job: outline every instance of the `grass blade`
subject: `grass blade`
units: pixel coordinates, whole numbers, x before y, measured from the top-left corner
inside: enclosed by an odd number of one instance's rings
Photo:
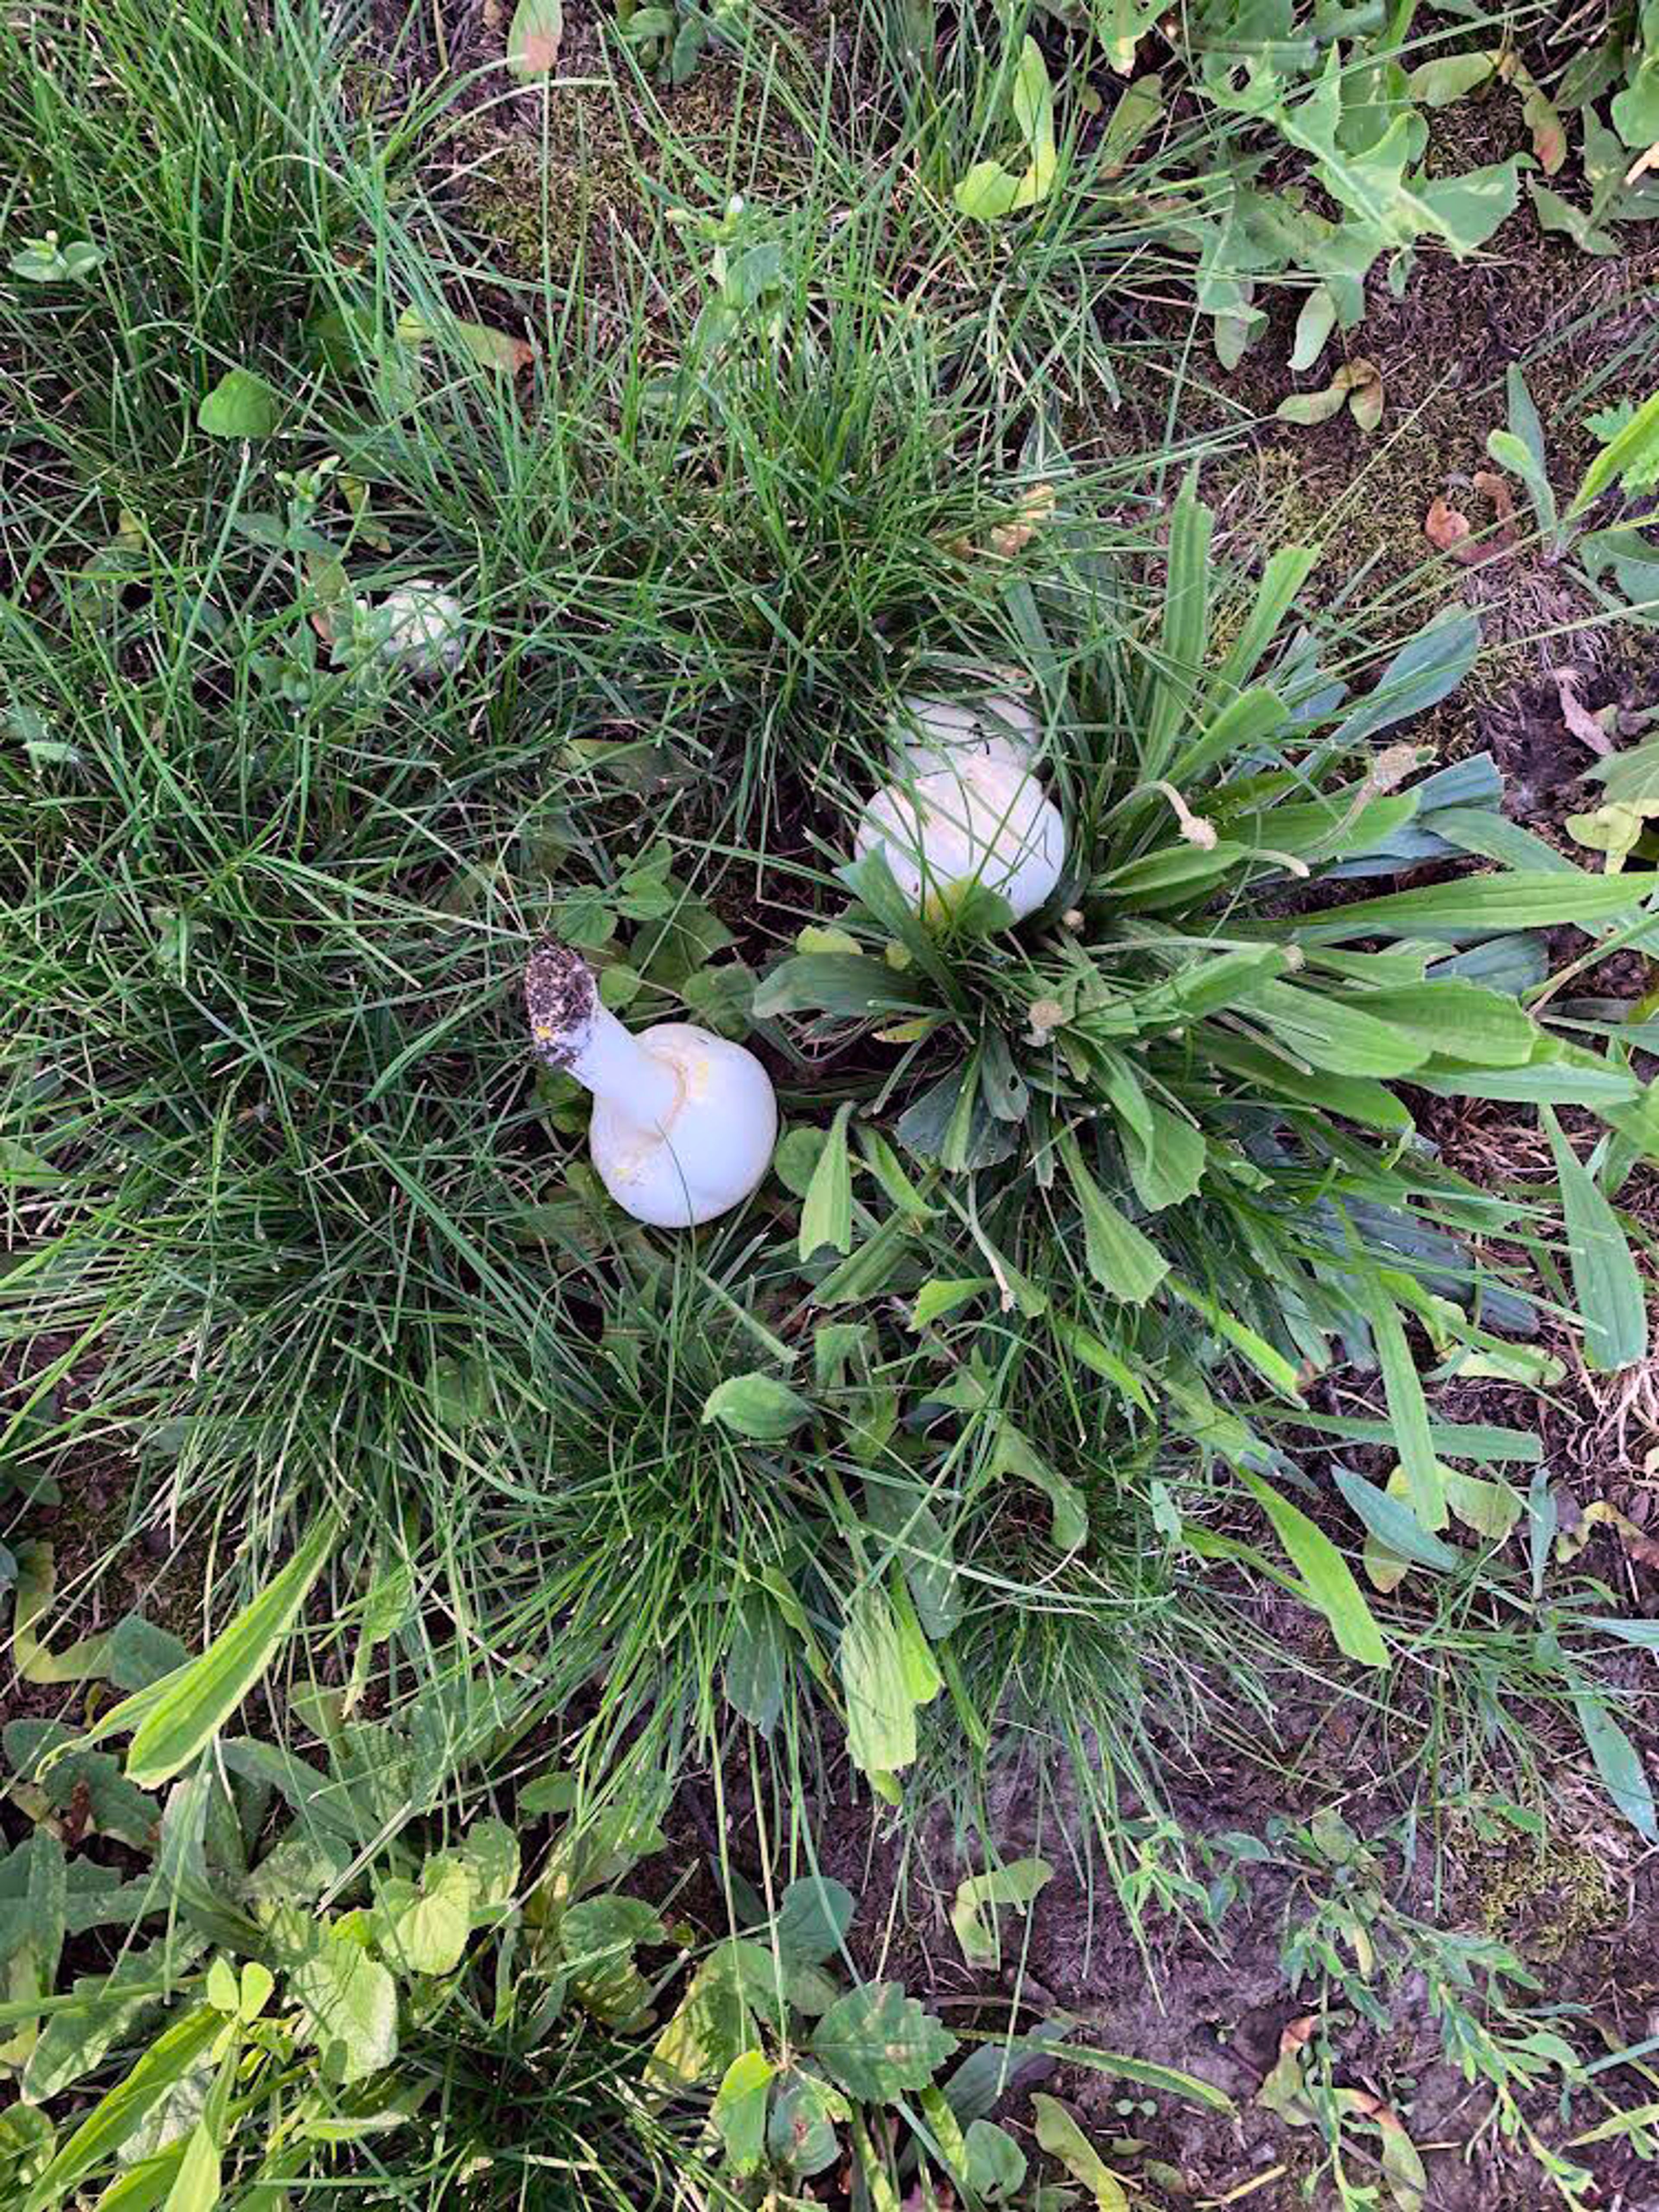
[[[338,1528],[333,1514],[325,1511],[282,1571],[200,1656],[163,1681],[112,1710],[101,1724],[102,1732],[116,1732],[143,1711],[126,1759],[128,1778],[141,1787],[152,1788],[173,1778],[195,1759],[263,1675],[288,1633],[331,1553]]]
[[[1645,1299],[1636,1262],[1613,1209],[1561,1133],[1553,1112],[1546,1107],[1543,1115],[1559,1176],[1574,1292],[1584,1327],[1586,1353],[1592,1365],[1605,1370],[1627,1366],[1644,1358],[1649,1344]]]
[[[1386,1667],[1389,1657],[1381,1631],[1349,1567],[1334,1545],[1308,1516],[1248,1468],[1237,1471],[1261,1506],[1303,1580],[1309,1598],[1328,1620],[1342,1651],[1359,1664]]]

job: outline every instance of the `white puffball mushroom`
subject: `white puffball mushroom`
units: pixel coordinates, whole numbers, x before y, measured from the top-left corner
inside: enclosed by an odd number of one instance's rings
[[[534,1049],[546,1066],[572,1073],[594,1097],[588,1139],[593,1164],[611,1196],[634,1218],[654,1227],[678,1228],[705,1223],[737,1206],[760,1184],[770,1164],[777,1133],[777,1110],[771,1079],[753,1054],[694,1024],[660,1024],[634,1036],[600,1002],[593,974],[578,953],[552,942],[538,948],[527,964],[525,989]]]
[[[1017,921],[1039,908],[1055,889],[1065,863],[1066,837],[1063,818],[1030,770],[1039,727],[1034,716],[1015,698],[998,697],[977,709],[933,700],[905,700],[905,722],[897,735],[898,776],[866,805],[854,836],[860,857],[878,849],[907,900],[922,912],[949,902],[959,886],[976,882],[1006,899]]]
[[[421,678],[436,678],[459,669],[466,653],[466,617],[460,601],[431,580],[416,579],[390,592],[377,607],[358,601],[358,612],[364,633],[382,662]]]
[[[988,757],[1013,768],[1030,769],[1036,757],[1042,732],[1038,720],[1021,700],[1008,694],[995,694],[972,706],[910,695],[902,698],[892,724],[895,763],[920,775],[969,757]]]

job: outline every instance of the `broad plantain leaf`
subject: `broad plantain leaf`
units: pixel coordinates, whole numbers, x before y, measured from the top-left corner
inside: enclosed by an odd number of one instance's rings
[[[855,2101],[882,2106],[926,2086],[957,2047],[956,2039],[895,1982],[863,1985],[843,1996],[816,2023],[811,2049],[836,2085]]]

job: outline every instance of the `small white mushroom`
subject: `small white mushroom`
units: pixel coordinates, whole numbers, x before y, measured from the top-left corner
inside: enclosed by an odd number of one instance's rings
[[[416,579],[390,592],[378,606],[360,599],[356,605],[362,634],[384,663],[422,678],[436,678],[459,668],[466,652],[466,617],[460,601],[431,580]]]
[[[896,735],[897,779],[867,803],[855,832],[855,849],[860,856],[879,849],[906,899],[923,913],[948,905],[962,887],[975,882],[1006,899],[1017,921],[1040,907],[1055,889],[1065,862],[1064,820],[1030,770],[1038,731],[1036,720],[1017,699],[999,696],[974,709],[940,701],[906,699]]]
[[[757,1059],[744,1048],[695,1025],[668,1022],[633,1036],[600,1001],[593,974],[577,952],[550,942],[535,951],[527,966],[525,989],[534,1049],[546,1066],[572,1073],[594,1097],[589,1137],[592,1163],[611,1196],[634,1218],[657,1227],[685,1227],[710,1220],[736,1206],[758,1186],[769,1165],[777,1133],[777,1110],[771,1082]]]
[[[902,698],[892,722],[894,762],[919,774],[945,766],[965,757],[985,757],[1016,768],[1030,768],[1036,756],[1042,730],[1037,719],[1023,702],[1009,694],[989,696],[973,706],[913,696]]]

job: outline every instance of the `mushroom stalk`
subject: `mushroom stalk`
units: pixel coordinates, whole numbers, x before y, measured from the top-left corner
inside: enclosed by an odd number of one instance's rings
[[[660,1129],[672,1119],[682,1096],[681,1079],[669,1063],[649,1052],[596,998],[590,1024],[561,1064],[597,1098],[608,1103],[615,1112],[642,1129]]]
[[[594,1167],[611,1195],[636,1218],[659,1227],[684,1227],[707,1221],[738,1205],[759,1185],[769,1163],[777,1128],[776,1103],[765,1070],[751,1053],[692,1024],[660,1023],[636,1038],[600,1003],[594,976],[579,953],[557,944],[545,944],[532,955],[526,973],[526,999],[535,1053],[549,1067],[572,1074],[594,1097],[588,1140]]]

